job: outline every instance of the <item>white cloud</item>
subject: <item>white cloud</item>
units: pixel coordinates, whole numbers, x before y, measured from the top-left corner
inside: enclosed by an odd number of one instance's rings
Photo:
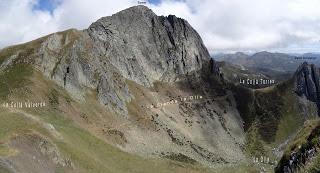
[[[187,20],[199,32],[208,48],[211,52],[220,51],[253,51],[257,50],[290,51],[318,51],[320,48],[319,42],[320,38],[320,10],[317,9],[320,5],[319,0],[225,0],[163,0],[157,5],[148,4],[158,15],[163,15],[174,14]],[[0,47],[2,47],[31,40],[50,33],[71,28],[85,29],[92,23],[101,17],[111,15],[118,11],[136,4],[136,0],[57,0],[61,2],[52,13],[32,9],[37,0],[0,0]]]
[[[57,31],[57,27],[52,21],[52,17],[49,12],[37,11],[32,11],[32,8],[36,1],[30,0],[5,0],[0,2],[0,17],[1,15],[0,24],[0,47],[27,41],[34,39],[42,35],[53,32]]]
[[[0,47],[3,47],[24,42],[29,41],[48,34],[59,31],[71,28],[83,29],[88,27],[93,22],[104,16],[111,15],[125,8],[127,8],[136,4],[136,0],[119,0],[117,1],[111,0],[55,0],[60,2],[56,9],[51,13],[47,11],[35,10],[34,7],[38,1],[36,0],[0,0]]]
[[[275,51],[280,50],[285,52],[287,47],[291,51],[296,51],[292,49],[293,45],[300,45],[299,51],[304,51],[303,47],[306,46],[305,51],[319,51],[320,47],[319,43],[320,37],[320,11],[318,8],[320,4],[319,0],[252,0],[188,0],[176,2],[172,0],[164,0],[161,4],[151,7],[159,14],[167,15],[171,13],[176,14],[181,17],[186,18],[193,27],[199,32],[208,48],[211,52],[218,51],[249,51],[268,50]]]
[[[79,28],[83,29],[88,27],[91,23],[97,20],[102,17],[111,15],[126,8],[136,5],[136,0],[116,0],[118,1],[110,0],[80,0],[82,1],[76,0],[64,0],[58,8],[54,12],[54,17],[57,23],[61,29],[74,28]]]

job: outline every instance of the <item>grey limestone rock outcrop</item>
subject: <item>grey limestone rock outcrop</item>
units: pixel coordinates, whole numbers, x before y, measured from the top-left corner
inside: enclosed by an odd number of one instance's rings
[[[29,57],[32,64],[46,76],[55,81],[62,86],[78,100],[84,100],[84,88],[92,88],[97,90],[100,102],[119,114],[127,115],[127,109],[125,103],[130,101],[132,97],[125,81],[131,80],[146,87],[151,87],[155,81],[170,82],[178,81],[182,75],[201,70],[204,66],[209,64],[210,56],[199,35],[190,25],[188,22],[175,16],[171,15],[167,17],[162,16],[158,16],[145,6],[136,6],[127,9],[108,17],[104,17],[95,22],[87,29],[82,31],[74,30],[70,30],[48,36],[37,49],[36,53]],[[215,61],[211,59],[211,72],[217,72]]]
[[[13,166],[13,163],[9,160],[5,159],[1,157],[0,158],[0,171],[4,171],[10,173],[17,173],[17,172]]]
[[[175,16],[171,15],[167,17],[158,16],[145,6],[135,6],[120,12],[112,16],[102,18],[91,25],[87,31],[90,36],[94,41],[101,55],[105,56],[110,62],[114,66],[118,69],[124,77],[134,81],[145,86],[152,86],[154,81],[166,81],[170,82],[178,80],[179,76],[192,71],[200,70],[203,63],[209,61],[210,56],[201,39],[197,32],[192,28],[188,22]]]
[[[304,96],[309,100],[316,103],[318,108],[318,116],[320,112],[320,94],[319,92],[320,86],[319,82],[320,78],[320,70],[313,64],[309,65],[309,64],[305,62],[298,68],[295,74],[296,89],[296,93],[300,96]]]

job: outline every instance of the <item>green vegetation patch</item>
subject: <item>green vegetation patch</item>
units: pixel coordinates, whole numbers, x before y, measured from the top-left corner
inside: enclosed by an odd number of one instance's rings
[[[50,107],[51,106],[55,108],[59,105],[59,94],[57,90],[55,89],[50,89],[49,95],[48,95]]]
[[[49,36],[45,36],[47,37],[44,37],[37,39],[33,41],[22,44],[17,45],[8,47],[1,50],[0,51],[0,64],[2,64],[6,59],[15,54],[19,56],[19,58],[27,58],[32,54],[33,54],[36,49],[40,47],[41,43]]]
[[[254,107],[254,94],[252,90],[242,86],[238,86],[232,85],[230,87],[234,94],[237,104],[237,108],[242,118],[245,123],[244,126],[244,130],[247,131],[251,126],[255,120]]]
[[[19,113],[15,113],[3,112],[3,110],[0,114],[0,120],[1,118],[0,125],[0,139],[1,141],[5,141],[9,138],[10,138],[12,134],[16,133],[25,132],[29,130],[34,129],[40,130],[41,129],[38,124],[29,120],[23,115]]]
[[[264,144],[262,140],[258,131],[257,125],[258,124],[254,123],[247,132],[246,139],[246,150],[247,154],[252,155],[256,157],[257,157],[261,156],[266,155],[266,149],[264,148]]]
[[[287,140],[289,136],[295,134],[300,129],[303,124],[304,120],[299,107],[297,97],[294,92],[294,87],[293,80],[288,80],[290,81],[283,82],[273,87],[255,90],[250,89],[240,86],[230,85],[231,90],[233,91],[237,104],[237,108],[244,122],[244,127],[246,134],[246,145],[245,149],[246,153],[252,156],[259,156],[263,155],[272,157],[270,150],[275,146]],[[312,112],[308,112],[311,116]]]
[[[255,114],[257,117],[259,125],[259,133],[264,141],[269,142],[269,143],[274,141],[275,140],[275,136],[278,129],[278,124],[281,118],[282,114],[281,115],[281,110],[283,107],[285,101],[283,99],[281,95],[281,93],[276,90],[271,90],[273,91],[265,92],[255,92],[255,101],[254,105],[255,109]]]
[[[179,153],[178,154],[176,153],[172,153],[168,155],[165,155],[164,158],[165,158],[176,161],[187,163],[191,164],[195,164],[196,162],[197,161],[183,154]]]
[[[310,173],[319,173],[320,171],[320,154],[318,154],[312,161],[312,162],[307,165],[306,166],[304,169],[305,170],[300,172]]]
[[[11,173],[11,171],[10,171],[6,168],[5,168],[0,165],[0,172],[3,173]]]
[[[275,170],[276,172],[280,172],[283,167],[288,161],[292,152],[301,153],[307,149],[310,148],[310,145],[315,147],[319,149],[320,144],[319,140],[320,134],[320,121],[318,120],[311,120],[306,122],[304,126],[298,133],[293,141],[289,144],[284,153],[276,169]],[[307,166],[300,170],[300,172],[309,172],[307,173],[314,172],[319,172],[320,155],[318,153],[316,157],[316,158],[312,159],[310,164],[309,163],[305,165]]]
[[[9,148],[7,146],[3,145],[0,144],[0,156],[5,156],[9,154],[10,152]]]
[[[6,99],[8,95],[13,93],[16,89],[26,90],[27,87],[25,87],[31,83],[31,81],[27,78],[30,77],[33,73],[33,68],[28,65],[21,64],[17,64],[17,65],[10,67],[0,74],[0,99]]]
[[[320,137],[320,121],[317,120],[307,121],[303,128],[299,131],[297,135],[293,141],[289,146],[290,146],[288,151],[287,149],[287,153],[291,152],[292,151],[297,150],[300,146],[304,147],[302,146],[308,141],[312,141],[318,137]],[[313,143],[314,146],[317,143]]]
[[[252,90],[244,87],[238,86],[232,86],[231,88],[235,94],[235,98],[237,102],[237,107],[239,111],[241,116],[245,123],[245,131],[249,130],[253,123],[257,123],[256,127],[263,141],[270,143],[277,141],[279,137],[282,141],[284,137],[296,131],[298,126],[302,125],[303,120],[300,117],[300,113],[297,107],[295,97],[293,91],[293,80],[288,81],[284,82],[277,85],[272,88],[261,89],[252,91]]]

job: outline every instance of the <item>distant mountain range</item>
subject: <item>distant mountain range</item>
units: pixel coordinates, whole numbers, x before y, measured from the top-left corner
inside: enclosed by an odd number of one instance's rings
[[[235,65],[239,65],[252,70],[265,71],[275,71],[281,73],[287,73],[287,72],[291,73],[295,71],[299,67],[301,63],[305,62],[312,63],[318,65],[320,64],[320,54],[314,53],[296,54],[274,53],[263,51],[264,52],[259,52],[251,55],[240,52],[233,54],[221,54],[213,55],[213,59],[214,58],[219,61],[223,61],[228,62]]]

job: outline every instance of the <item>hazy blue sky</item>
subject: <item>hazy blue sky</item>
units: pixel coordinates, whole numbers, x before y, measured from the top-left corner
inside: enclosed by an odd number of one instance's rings
[[[172,14],[185,19],[197,30],[203,39],[205,44],[211,53],[239,51],[260,51],[265,50],[269,51],[290,52],[320,52],[320,0],[222,0],[149,0],[148,6],[158,15],[167,15]],[[32,40],[50,33],[72,28],[82,29],[86,28],[93,22],[101,17],[111,15],[119,11],[132,6],[137,5],[137,0],[0,0],[0,48]]]
[[[58,3],[57,1],[51,0],[39,0],[38,3],[35,4],[33,8],[35,9],[33,10],[40,10],[53,12],[53,10],[57,7]]]

